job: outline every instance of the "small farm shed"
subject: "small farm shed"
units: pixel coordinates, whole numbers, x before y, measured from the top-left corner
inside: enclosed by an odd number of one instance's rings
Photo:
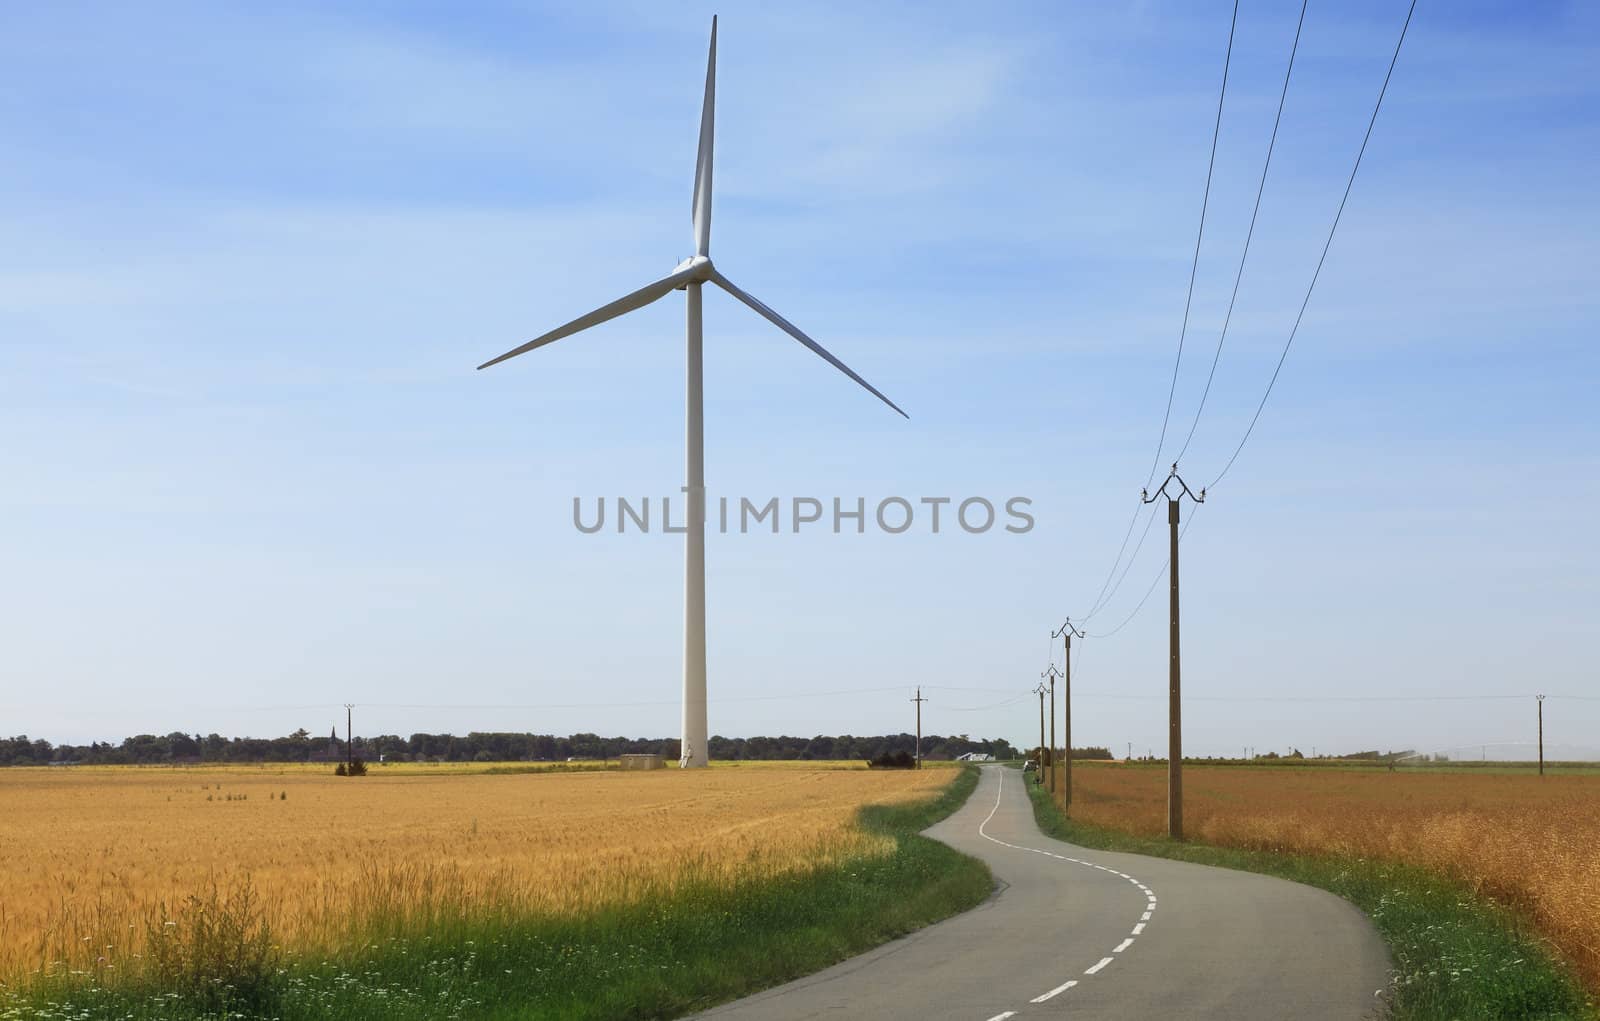
[[[620,758],[620,767],[625,770],[652,770],[665,768],[663,756],[659,754],[622,754]]]

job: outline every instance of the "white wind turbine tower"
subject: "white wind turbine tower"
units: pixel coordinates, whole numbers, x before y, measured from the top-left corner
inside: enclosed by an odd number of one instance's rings
[[[705,615],[705,507],[702,366],[702,285],[711,282],[732,295],[907,418],[904,411],[823,347],[761,301],[734,285],[713,264],[709,256],[711,211],[715,90],[716,21],[713,17],[692,203],[692,219],[695,254],[678,265],[669,275],[478,366],[481,370],[652,303],[675,289],[687,292],[686,463],[688,509],[686,536],[681,767],[705,767],[708,763]]]

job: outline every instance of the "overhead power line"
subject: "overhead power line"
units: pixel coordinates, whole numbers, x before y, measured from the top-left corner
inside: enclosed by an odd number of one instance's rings
[[[1008,707],[1026,699],[1034,693],[1033,689],[1028,689],[1013,697],[1003,701],[987,705],[968,707],[955,707],[947,706],[943,707],[943,711],[952,712],[975,712],[986,711]]]
[[[1235,0],[1230,21],[1229,33],[1202,202],[1202,207],[1192,261],[1179,342],[1169,387],[1169,393],[1157,448],[1145,486],[1151,485],[1161,459],[1183,353],[1207,214],[1220,132],[1220,123],[1224,106],[1231,64],[1231,53],[1234,42],[1239,3]],[[1089,611],[1078,618],[1085,624],[1106,605],[1115,594],[1115,588],[1108,589],[1117,575],[1142,506],[1136,503],[1117,554]]]
[[[1082,619],[1086,622],[1110,603],[1122,586],[1135,563],[1152,527],[1158,513],[1158,508],[1152,507],[1147,517],[1146,524],[1132,553],[1128,558],[1116,582],[1091,614]]]
[[[1178,454],[1174,460],[1180,462],[1192,441],[1208,398],[1234,311],[1256,224],[1279,130],[1309,0],[1302,0],[1302,5],[1287,65],[1277,110],[1256,193],[1252,214],[1237,269],[1227,310],[1203,392],[1188,433]]]
[[[1017,694],[1026,695],[1033,695],[1034,687],[1020,687],[1013,685],[1006,685],[995,687],[941,686],[937,685],[921,685],[925,690],[934,690],[976,692],[991,694],[1012,696]],[[976,711],[979,707],[969,707],[959,711]],[[1010,704],[1010,701],[997,704]]]
[[[1194,251],[1179,342],[1159,441],[1146,484],[1146,488],[1152,483],[1162,456],[1189,320],[1200,252],[1202,243],[1220,130],[1220,125],[1226,93],[1239,4],[1235,0],[1230,26],[1222,82],[1220,89],[1199,225]]]
[[[1087,637],[1098,638],[1108,638],[1118,633],[1140,613],[1157,586],[1165,576],[1171,559],[1165,561],[1138,604],[1123,620],[1110,630],[1102,633],[1089,633]],[[1195,511],[1185,522],[1179,534],[1181,539],[1187,532],[1197,518],[1199,511],[1198,505]],[[1153,512],[1150,520],[1154,520],[1155,513]]]
[[[1136,503],[1117,555],[1089,611],[1078,618],[1082,622],[1086,622],[1094,616],[1103,606],[1106,598],[1106,591],[1122,562],[1122,558],[1142,507],[1141,503]]]
[[[1335,215],[1311,279],[1293,325],[1265,391],[1243,436],[1221,471],[1206,488],[1213,489],[1227,474],[1250,438],[1271,393],[1294,341],[1326,259],[1369,142],[1416,7],[1416,0],[1412,0],[1361,144]]]

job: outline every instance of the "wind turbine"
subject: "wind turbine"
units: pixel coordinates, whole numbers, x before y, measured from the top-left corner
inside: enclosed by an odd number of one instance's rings
[[[708,766],[705,612],[705,508],[702,364],[702,286],[708,282],[720,287],[852,379],[905,418],[905,412],[826,349],[763,302],[733,284],[713,265],[710,256],[717,19],[713,16],[692,202],[692,223],[695,254],[675,267],[672,273],[478,366],[486,368],[648,305],[676,289],[687,292],[686,461],[688,512],[686,531],[681,767],[687,768]]]

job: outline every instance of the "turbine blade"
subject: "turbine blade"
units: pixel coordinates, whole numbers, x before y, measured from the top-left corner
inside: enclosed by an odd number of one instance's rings
[[[909,415],[886,396],[802,331],[761,301],[736,286],[718,271],[714,269],[711,274],[712,281],[828,362],[904,417],[909,419]]]
[[[592,312],[586,314],[478,366],[481,370],[650,304],[688,281],[694,274],[693,269],[686,268],[637,290]]]
[[[696,255],[709,256],[712,196],[717,20],[714,14],[712,25],[696,166],[692,210],[693,233]]]

